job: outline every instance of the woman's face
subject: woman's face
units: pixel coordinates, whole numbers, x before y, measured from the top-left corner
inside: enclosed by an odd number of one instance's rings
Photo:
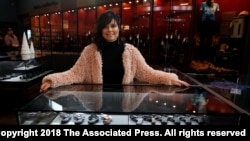
[[[116,41],[119,35],[119,28],[117,22],[113,19],[110,23],[106,25],[107,26],[103,28],[102,31],[102,35],[105,40],[109,42],[113,42]]]

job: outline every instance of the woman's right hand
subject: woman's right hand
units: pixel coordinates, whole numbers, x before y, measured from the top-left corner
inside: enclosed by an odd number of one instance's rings
[[[44,81],[41,85],[40,88],[40,92],[44,92],[45,91],[51,87],[52,83],[51,81],[47,80],[48,81]]]

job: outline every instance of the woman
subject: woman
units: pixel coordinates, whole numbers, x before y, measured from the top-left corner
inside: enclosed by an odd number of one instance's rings
[[[124,42],[124,41],[121,35],[121,29],[120,20],[119,16],[112,11],[106,11],[101,15],[97,21],[97,29],[93,43],[92,43],[85,47],[80,56],[72,68],[63,72],[60,72],[48,75],[43,78],[41,88],[40,86],[40,91],[43,92],[49,88],[53,88],[64,85],[68,85],[76,83],[101,84],[111,83],[114,84],[127,84],[132,83],[134,79],[141,81],[160,84],[183,86],[189,86],[189,84],[181,80],[179,80],[177,75],[173,73],[168,73],[159,70],[155,70],[146,63],[145,60],[139,50],[132,45]]]

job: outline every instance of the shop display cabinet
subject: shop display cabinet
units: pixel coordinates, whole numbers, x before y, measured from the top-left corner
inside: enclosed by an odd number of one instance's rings
[[[208,90],[213,92],[218,97],[223,97],[227,103],[235,106],[239,106],[235,108],[238,109],[243,109],[246,111],[250,113],[250,102],[249,104],[250,97],[249,93],[250,91],[249,87],[250,77],[249,75],[235,75],[223,73],[221,74],[211,74],[213,73],[207,74],[196,74],[194,73],[190,74],[188,73],[189,76],[197,80],[204,85],[205,85]]]
[[[53,71],[51,70],[50,70],[48,66],[42,57],[41,58],[37,58],[25,60],[20,59],[22,58],[17,58],[14,60],[6,60],[0,61],[0,81],[1,87],[12,86],[12,83],[14,86],[18,86],[18,84],[27,83],[31,83],[36,80],[49,73]]]
[[[191,84],[191,87],[180,87],[163,85],[159,85],[137,82],[130,85],[123,85],[107,84],[103,85],[95,84],[79,84],[63,86],[51,89],[39,95],[31,101],[23,105],[17,112],[18,124],[23,125],[238,125],[244,125],[249,124],[249,113],[237,106],[237,104],[229,103],[227,99],[220,97],[218,93],[205,86],[194,78],[173,69],[179,75],[181,79]]]
[[[11,110],[15,109],[20,106],[29,101],[35,97],[39,94],[39,90],[42,78],[47,74],[53,72],[53,71],[48,63],[52,61],[46,61],[45,57],[37,57],[33,59],[22,60],[21,57],[17,57],[15,60],[7,59],[0,61],[0,90],[2,98],[1,99],[1,104],[2,109],[0,110],[6,111],[8,108],[11,112]]]

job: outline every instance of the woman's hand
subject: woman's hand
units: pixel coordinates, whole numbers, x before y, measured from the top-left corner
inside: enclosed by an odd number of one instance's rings
[[[178,79],[173,79],[175,80],[171,80],[171,85],[184,86],[188,87],[191,85],[186,82]]]
[[[40,92],[44,92],[45,91],[51,87],[52,83],[51,81],[47,80],[48,81],[44,81],[41,85],[40,88]]]

